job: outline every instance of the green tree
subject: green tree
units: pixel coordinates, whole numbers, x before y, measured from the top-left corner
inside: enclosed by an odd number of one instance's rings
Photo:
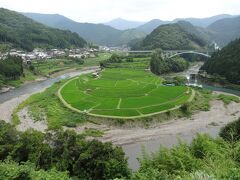
[[[161,49],[158,49],[153,52],[150,63],[150,68],[153,73],[158,75],[167,73],[172,72],[180,72],[188,68],[189,67],[189,63],[185,60],[179,57],[168,59],[169,58],[164,58],[162,53]]]
[[[35,168],[47,170],[54,168],[58,171],[65,172],[69,172],[70,175],[82,179],[104,179],[125,178],[129,178],[131,174],[127,164],[127,160],[121,147],[115,147],[110,143],[103,143],[95,140],[91,141],[86,141],[82,135],[78,135],[73,131],[58,131],[44,134],[33,130],[29,130],[23,133],[17,131],[13,126],[0,121],[0,160],[5,160],[10,159],[20,164],[28,162],[32,163]],[[23,177],[25,178],[29,177],[29,173],[24,171],[22,175],[27,175]]]

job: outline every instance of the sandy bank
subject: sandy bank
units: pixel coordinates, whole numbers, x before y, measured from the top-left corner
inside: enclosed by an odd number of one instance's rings
[[[104,142],[111,141],[115,144],[120,145],[130,144],[134,143],[147,141],[152,140],[169,135],[177,136],[178,135],[184,133],[184,134],[201,132],[203,128],[207,128],[211,126],[219,126],[221,127],[232,121],[233,121],[240,117],[240,104],[235,103],[233,102],[226,106],[224,105],[222,101],[211,101],[211,107],[210,111],[203,112],[199,112],[193,115],[190,119],[184,118],[173,120],[164,123],[156,124],[155,123],[155,127],[150,128],[146,129],[141,128],[125,129],[118,128],[114,127],[109,127],[109,130],[105,130],[105,134],[100,140]]]

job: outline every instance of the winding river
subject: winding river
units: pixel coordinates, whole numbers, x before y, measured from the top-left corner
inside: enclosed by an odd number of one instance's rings
[[[139,165],[137,158],[141,155],[142,149],[143,144],[146,151],[149,152],[153,152],[159,149],[159,146],[171,147],[179,142],[179,137],[183,141],[189,143],[197,133],[207,133],[214,137],[217,137],[220,127],[218,126],[212,126],[210,127],[200,128],[197,132],[193,131],[188,131],[185,133],[177,134],[179,135],[173,134],[165,134],[159,138],[153,140],[149,140],[142,143],[138,142],[131,144],[122,145],[127,157],[129,158],[129,166],[134,170],[138,169]],[[64,74],[57,77],[47,79],[43,81],[30,83],[2,94],[0,94],[0,104],[22,95],[35,93],[45,89],[49,87],[56,82],[64,79],[73,77],[79,75],[83,73],[91,72],[97,69],[99,67],[91,67],[91,68],[75,71],[77,72],[69,72]],[[232,90],[224,88],[213,86],[206,84],[202,84],[201,82],[197,82],[203,86],[203,88],[210,89],[216,91],[231,93],[240,96],[240,91]],[[196,64],[187,71],[182,73],[182,75],[189,76],[192,74],[196,74],[200,68],[201,64]]]

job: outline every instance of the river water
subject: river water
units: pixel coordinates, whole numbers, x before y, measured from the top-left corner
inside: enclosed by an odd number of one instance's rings
[[[192,140],[197,133],[207,133],[214,137],[217,137],[220,127],[216,126],[211,126],[213,127],[203,128],[198,130],[198,132],[193,132],[193,131],[176,135],[169,134],[161,137],[156,140],[150,140],[142,143],[138,142],[134,144],[122,145],[123,149],[126,155],[129,159],[129,166],[134,170],[138,170],[139,164],[137,158],[141,156],[142,148],[144,145],[146,152],[154,152],[158,150],[160,146],[171,147],[179,142],[179,140],[184,141],[188,143]],[[35,93],[49,87],[60,80],[70,78],[79,75],[83,73],[87,73],[97,69],[97,67],[93,67],[84,70],[80,70],[75,72],[69,72],[62,75],[39,82],[35,82],[28,84],[22,86],[5,93],[0,94],[0,104],[7,101],[22,95]],[[240,96],[240,91],[232,90],[224,88],[212,86],[205,84],[200,83],[204,88],[209,89],[216,91],[226,92],[238,95]],[[200,68],[201,64],[197,64],[181,74],[181,75],[188,76],[191,74],[196,74]]]

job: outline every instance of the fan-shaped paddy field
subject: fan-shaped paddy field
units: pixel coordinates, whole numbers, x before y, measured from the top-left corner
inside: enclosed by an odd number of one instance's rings
[[[99,77],[95,78],[92,74],[82,75],[76,78],[70,80],[61,87],[58,93],[61,100],[66,106],[78,112],[100,117],[119,118],[133,118],[149,116],[177,108],[192,98],[192,91],[189,87],[183,86],[166,86],[162,84],[162,78],[153,74],[149,71],[132,69],[114,68],[112,69],[106,69],[101,72]]]

